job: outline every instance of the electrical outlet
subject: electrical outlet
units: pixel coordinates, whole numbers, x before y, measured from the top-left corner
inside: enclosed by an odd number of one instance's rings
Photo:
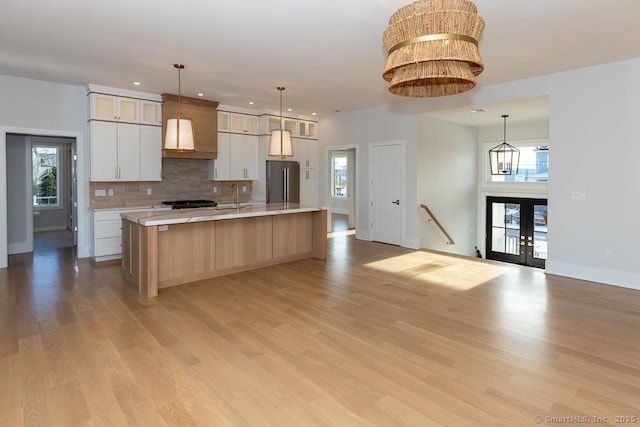
[[[581,192],[577,191],[571,193],[571,199],[574,200],[582,200],[580,201],[586,200],[586,194],[585,192]]]
[[[109,197],[113,196],[114,192],[113,193],[113,189],[109,189],[108,192],[108,196],[111,196]]]
[[[106,196],[106,190],[102,189],[96,189],[95,192],[95,196],[98,197],[102,197]]]
[[[152,188],[147,188],[146,190],[146,194],[148,195],[152,195]]]
[[[213,186],[213,193],[217,193],[218,191],[218,190],[217,186]]]
[[[242,193],[246,193],[247,189],[247,188],[246,186],[242,186]]]
[[[608,260],[613,260],[614,256],[614,254],[612,250],[606,250],[605,253],[605,259]]]

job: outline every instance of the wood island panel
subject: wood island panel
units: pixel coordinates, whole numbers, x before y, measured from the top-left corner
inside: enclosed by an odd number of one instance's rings
[[[272,225],[273,217],[269,216],[216,221],[217,234],[216,239],[216,269],[221,270],[268,261],[273,258],[272,243],[273,229]]]
[[[298,256],[302,254],[311,254],[312,250],[312,212],[277,216],[273,218],[273,258],[280,258],[294,256]]]
[[[201,221],[179,223],[168,225],[143,225],[134,220],[123,219],[123,250],[122,269],[125,277],[136,284],[143,297],[154,297],[158,295],[158,289],[308,257],[326,259],[327,220],[326,209],[312,212],[295,212]]]
[[[216,228],[213,222],[196,222],[183,224],[169,225],[167,231],[158,231],[158,252],[163,255],[158,261],[158,278],[161,288],[165,283],[191,276],[204,274],[215,269],[215,261],[216,257],[215,242]]]

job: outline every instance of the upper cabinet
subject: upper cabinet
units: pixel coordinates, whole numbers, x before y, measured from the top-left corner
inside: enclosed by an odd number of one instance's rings
[[[297,136],[301,138],[318,139],[317,132],[317,122],[312,121],[298,120],[298,129]]]
[[[290,131],[292,137],[297,136],[298,126],[298,121],[295,119],[284,117],[282,119],[278,116],[264,115],[261,118],[260,130],[260,134],[271,134],[275,130],[284,129]]]
[[[89,85],[88,101],[89,105],[89,130],[91,173],[91,181],[161,181],[161,152],[162,143],[161,128],[162,106],[159,95],[93,85]]]
[[[162,125],[162,103],[153,101],[145,100],[140,100],[140,123],[148,125]]]
[[[258,135],[258,117],[256,116],[236,113],[230,113],[230,132],[235,133],[242,133],[254,135]]]
[[[140,100],[134,98],[117,96],[100,93],[90,93],[90,119],[112,121],[118,121],[132,123],[140,123]]]
[[[180,158],[215,159],[217,155],[217,102],[185,97],[181,96],[180,109],[181,117],[189,119],[192,121],[195,142],[195,150],[191,151],[163,150],[163,157]],[[164,136],[166,132],[166,124],[168,119],[177,117],[179,111],[178,96],[170,94],[162,94],[163,104],[162,114],[163,118],[162,124],[163,128],[162,132],[164,144]]]

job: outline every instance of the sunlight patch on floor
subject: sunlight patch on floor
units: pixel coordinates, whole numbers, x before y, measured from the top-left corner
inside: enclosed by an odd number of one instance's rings
[[[338,237],[344,236],[355,235],[355,229],[350,229],[352,230],[347,230],[341,231],[331,232],[327,234],[328,239],[329,238]]]
[[[506,272],[506,268],[475,260],[437,254],[421,251],[411,253],[369,263],[364,266],[377,270],[401,275],[433,284],[439,285],[458,290],[464,291],[473,288],[499,276]]]

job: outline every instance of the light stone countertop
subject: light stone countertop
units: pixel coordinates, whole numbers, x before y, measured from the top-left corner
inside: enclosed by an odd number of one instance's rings
[[[289,203],[279,203],[277,204],[240,204],[240,208],[220,206],[213,208],[180,209],[167,211],[122,212],[121,217],[135,223],[145,226],[167,225],[194,222],[231,219],[264,216],[287,214],[318,211],[327,209],[315,206],[307,206]]]

